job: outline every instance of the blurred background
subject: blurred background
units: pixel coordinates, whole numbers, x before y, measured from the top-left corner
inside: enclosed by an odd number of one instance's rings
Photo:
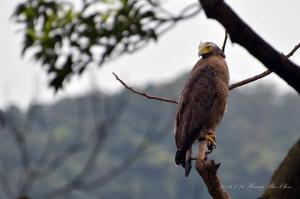
[[[185,82],[189,71],[197,60],[197,47],[200,41],[211,41],[221,45],[224,38],[224,29],[215,21],[207,20],[203,12],[179,23],[156,41],[152,40],[145,47],[133,53],[125,54],[98,67],[97,64],[92,65],[81,75],[75,75],[63,84],[63,88],[56,92],[49,85],[50,73],[34,58],[32,51],[21,57],[24,32],[20,25],[15,23],[13,13],[21,1],[11,0],[3,0],[0,10],[1,39],[0,56],[0,106],[1,110],[0,119],[1,126],[0,133],[0,198],[7,198],[109,198],[208,198],[207,189],[194,169],[188,179],[184,177],[183,169],[175,166],[174,161],[175,147],[173,133],[176,105],[149,100],[140,96],[132,95],[117,82],[111,73],[115,72],[127,83],[150,94],[177,99]],[[254,198],[260,196],[264,190],[257,188],[248,188],[252,184],[265,187],[269,182],[272,174],[293,144],[298,140],[300,104],[297,93],[275,75],[271,75],[252,84],[236,89],[230,93],[228,109],[217,132],[218,146],[211,157],[222,163],[219,172],[223,183],[233,198]],[[300,1],[293,0],[288,3],[255,0],[245,2],[230,0],[228,3],[250,26],[279,51],[286,54],[299,42],[299,26],[297,26],[297,12],[300,6]],[[227,62],[230,68],[231,82],[236,82],[264,71],[264,67],[241,47],[233,44],[229,40],[226,47]],[[163,3],[163,7],[175,14],[196,1],[169,0]],[[291,59],[299,64],[300,54],[296,53]],[[79,2],[73,2],[75,7],[80,7]]]

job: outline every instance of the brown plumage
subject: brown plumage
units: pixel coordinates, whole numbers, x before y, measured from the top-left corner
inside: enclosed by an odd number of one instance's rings
[[[229,74],[227,65],[225,60],[225,56],[221,49],[216,44],[209,42],[199,45],[199,55],[202,57],[193,68],[187,81],[182,91],[177,109],[175,129],[175,138],[177,149],[175,160],[176,164],[185,167],[186,161],[186,157],[191,156],[191,148],[193,143],[197,140],[205,139],[209,141],[209,150],[212,150],[213,146],[215,146],[215,129],[220,122],[226,108],[228,94]],[[186,171],[186,177],[189,172]]]

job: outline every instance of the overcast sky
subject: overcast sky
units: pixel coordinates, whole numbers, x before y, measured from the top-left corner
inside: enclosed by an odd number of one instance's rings
[[[99,87],[108,91],[114,91],[120,88],[120,84],[112,77],[111,72],[116,72],[124,80],[130,84],[136,86],[143,86],[149,83],[158,83],[172,80],[185,71],[189,71],[198,59],[197,54],[197,47],[200,41],[211,41],[221,45],[224,35],[224,31],[223,27],[213,20],[207,20],[203,12],[191,20],[183,22],[161,38],[157,43],[152,43],[142,50],[130,56],[126,55],[106,65],[102,68],[92,68],[80,78],[76,77],[71,80],[59,94],[54,96],[53,91],[47,87],[47,78],[42,68],[36,63],[28,57],[20,58],[21,39],[21,35],[17,33],[18,26],[9,20],[15,6],[20,1],[14,0],[2,0],[0,10],[0,23],[1,27],[0,48],[0,107],[15,104],[25,107],[33,100],[48,102],[52,102],[64,96],[71,96],[76,94],[85,93],[91,90],[91,86],[96,82]],[[299,20],[300,0],[281,1],[267,0],[250,0],[246,1],[234,0],[228,1],[228,3],[253,29],[278,50],[284,53],[289,52],[300,40],[300,27]],[[230,68],[231,80],[233,82],[246,78],[264,71],[265,69],[259,62],[238,45],[233,45],[229,42],[226,48],[227,61]],[[286,84],[275,75],[272,75],[259,82],[267,82],[272,83],[283,92],[293,92]],[[169,0],[167,5],[170,9],[179,11],[182,7],[199,0]],[[300,51],[292,57],[293,62],[300,63]]]

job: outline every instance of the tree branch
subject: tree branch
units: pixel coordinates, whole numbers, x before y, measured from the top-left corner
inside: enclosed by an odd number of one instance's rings
[[[225,54],[225,49],[228,37],[228,35],[227,31],[225,31],[225,35],[222,47],[222,50]]]
[[[119,81],[126,89],[127,89],[136,94],[146,97],[146,98],[155,100],[167,102],[177,104],[179,103],[175,100],[161,97],[155,96],[150,95],[144,92],[141,92],[136,90],[132,87],[129,86],[114,73],[113,74],[118,82]],[[269,69],[264,72],[260,74],[232,84],[229,86],[229,90],[232,90],[236,88],[247,84],[253,82],[266,76],[272,73],[273,72]],[[286,55],[285,56],[287,59],[291,57],[300,47],[300,43],[299,43]],[[224,41],[222,47],[223,53],[225,50],[225,48],[228,36],[227,32],[225,32],[225,36]]]
[[[213,160],[207,160],[207,154],[206,156],[207,146],[207,141],[201,141],[199,144],[199,151],[198,156],[196,162],[196,169],[206,185],[209,192],[211,196],[215,199],[231,199],[230,195],[226,192],[222,184],[220,179],[217,175],[217,171],[220,165],[220,163],[215,163],[215,161]]]
[[[118,177],[128,169],[140,158],[144,151],[145,151],[153,144],[158,142],[162,140],[166,137],[167,134],[160,135],[162,134],[159,132],[165,132],[173,121],[170,119],[171,120],[166,121],[166,123],[159,127],[157,127],[157,126],[153,128],[153,122],[149,120],[149,124],[146,131],[144,140],[141,141],[133,152],[117,166],[112,168],[103,175],[91,181],[87,182],[82,186],[80,190],[89,190],[94,188],[97,187],[98,189],[107,184],[113,180]],[[169,117],[167,118],[172,118],[173,117]]]
[[[30,166],[29,151],[28,153],[27,146],[26,137],[22,130],[21,130],[14,124],[14,120],[8,115],[3,115],[4,122],[6,126],[7,129],[12,136],[15,140],[17,148],[19,152],[20,156],[22,171],[20,174],[19,178],[19,182],[20,187],[18,191],[18,195],[25,194],[26,196],[27,186],[25,182],[30,178],[29,174]]]
[[[293,55],[300,47],[300,43],[299,43],[285,56],[288,58],[290,58],[292,55],[293,57]]]
[[[232,90],[236,88],[247,84],[262,78],[272,73],[272,71],[270,70],[266,70],[266,71],[260,74],[249,78],[236,83],[234,83],[229,86],[229,90]]]
[[[273,48],[271,45],[266,42],[256,33],[243,21],[240,18],[223,0],[199,0],[208,18],[212,18],[218,21],[224,26],[228,33],[232,41],[239,44],[245,48],[251,54],[255,57],[261,62],[269,69],[274,72],[287,82],[293,88],[300,93],[300,68],[295,64],[290,61],[284,56]]]
[[[249,78],[239,82],[233,84],[229,86],[229,90],[232,90],[236,88],[252,82],[262,78],[272,73],[273,72],[269,69],[264,72],[260,74]],[[286,58],[290,58],[300,47],[300,43],[298,44],[286,55],[285,56]]]
[[[144,92],[140,92],[136,90],[129,86],[123,81],[114,73],[112,73],[115,77],[117,81],[118,81],[127,89],[134,93],[145,97],[149,99],[151,99],[167,102],[176,104],[179,103],[175,100],[164,98],[156,96],[151,96]]]

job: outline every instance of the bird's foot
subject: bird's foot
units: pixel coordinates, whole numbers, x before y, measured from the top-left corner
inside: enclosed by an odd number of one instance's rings
[[[208,131],[207,131],[205,136],[205,140],[207,140],[208,144],[207,143],[208,152],[207,150],[206,154],[210,154],[216,147],[216,138],[215,131],[210,130]]]

